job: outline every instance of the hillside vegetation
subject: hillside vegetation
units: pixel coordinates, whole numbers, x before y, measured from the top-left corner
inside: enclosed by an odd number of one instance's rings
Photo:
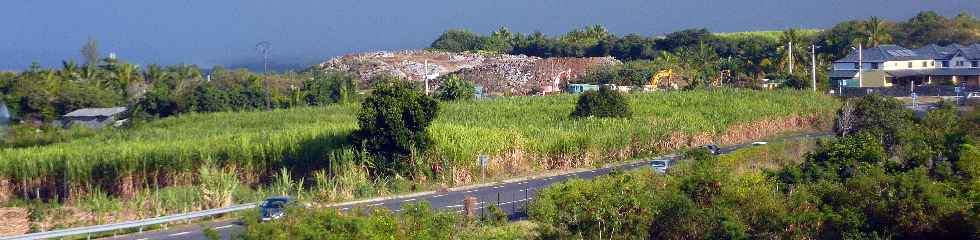
[[[594,119],[576,120],[569,117],[575,103],[575,96],[519,97],[443,104],[440,116],[429,129],[435,143],[434,149],[418,159],[426,166],[433,165],[433,171],[419,174],[452,184],[469,183],[477,171],[474,159],[481,153],[492,156],[491,174],[516,174],[538,170],[586,166],[602,161],[621,159],[714,141],[729,143],[811,126],[834,110],[837,104],[832,98],[807,92],[791,91],[765,91],[727,90],[674,92],[629,95],[635,112],[631,119]],[[13,194],[35,197],[65,197],[98,189],[124,196],[149,186],[191,184],[198,169],[205,166],[235,168],[239,179],[254,185],[269,177],[281,167],[286,167],[305,175],[315,170],[325,168],[330,159],[335,164],[357,161],[350,153],[354,148],[346,145],[348,135],[357,127],[355,120],[356,104],[256,112],[188,114],[153,122],[135,129],[107,131],[90,137],[42,147],[0,150],[0,192],[8,197]]]

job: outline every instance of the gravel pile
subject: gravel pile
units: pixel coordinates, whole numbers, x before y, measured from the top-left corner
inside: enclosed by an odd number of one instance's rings
[[[415,81],[433,80],[448,74],[459,74],[483,87],[486,92],[492,94],[503,94],[526,95],[539,93],[546,89],[558,89],[570,79],[584,74],[587,69],[596,65],[621,64],[621,62],[611,57],[595,58],[543,58],[520,55],[483,55],[471,53],[458,53],[424,50],[405,50],[401,51],[382,51],[352,54],[334,58],[318,65],[321,70],[335,70],[356,74],[360,79],[367,80],[382,74],[387,74]],[[431,82],[432,86],[438,84],[437,80]]]

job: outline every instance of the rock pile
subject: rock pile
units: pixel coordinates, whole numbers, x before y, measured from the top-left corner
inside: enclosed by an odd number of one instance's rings
[[[524,95],[555,91],[569,79],[582,75],[590,67],[600,65],[621,64],[621,62],[611,57],[593,58],[543,58],[520,55],[483,55],[471,53],[457,53],[423,50],[383,51],[347,55],[331,59],[317,66],[322,70],[332,70],[348,72],[357,75],[360,79],[367,80],[382,74],[387,74],[414,81],[434,80],[429,82],[433,88],[438,85],[438,77],[449,74],[459,74],[465,78],[483,87],[485,92],[492,94],[500,94],[509,93],[517,95]]]

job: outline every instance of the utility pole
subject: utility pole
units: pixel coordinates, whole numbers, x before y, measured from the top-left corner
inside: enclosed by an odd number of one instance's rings
[[[859,60],[858,73],[859,83],[858,87],[863,87],[863,46],[860,42],[859,45],[858,50],[859,56]]]
[[[269,86],[268,73],[268,58],[271,47],[271,43],[266,41],[262,41],[256,45],[256,49],[263,58],[263,76],[265,88],[266,107],[267,111],[271,109],[271,99]]]
[[[793,42],[789,42],[789,48],[788,46],[789,52],[789,74],[792,75],[793,73],[794,62],[793,55]]]
[[[811,58],[812,66],[811,70],[812,80],[813,91],[815,92],[817,91],[816,78],[816,69],[815,50],[815,45],[811,45]]]
[[[424,63],[424,74],[423,79],[424,77],[425,91],[425,95],[428,96],[429,94],[430,89],[429,86],[429,75],[428,60],[425,60]]]

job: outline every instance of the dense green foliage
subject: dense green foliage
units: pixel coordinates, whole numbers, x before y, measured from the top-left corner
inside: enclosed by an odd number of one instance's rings
[[[84,189],[102,189],[106,192],[118,194],[114,188],[131,179],[136,189],[174,182],[168,177],[197,172],[200,166],[235,167],[243,179],[267,179],[281,167],[289,167],[296,175],[309,177],[310,172],[326,168],[329,162],[336,165],[361,159],[340,153],[351,150],[348,136],[358,128],[358,105],[334,105],[323,107],[309,107],[259,112],[190,113],[137,126],[132,129],[102,131],[90,136],[41,147],[14,149],[0,149],[0,176],[19,184],[11,186],[16,194],[39,189],[42,196],[65,195],[69,187]],[[567,116],[575,109],[576,95],[501,98],[484,101],[466,101],[441,104],[438,115],[427,131],[432,140],[431,151],[417,157],[422,161],[419,166],[440,163],[444,168],[479,174],[478,167],[471,160],[480,153],[498,157],[514,149],[545,156],[570,155],[636,149],[631,156],[666,151],[657,144],[673,134],[723,133],[730,127],[762,120],[799,116],[831,114],[837,103],[833,98],[808,92],[792,91],[757,91],[724,89],[711,91],[693,91],[635,94],[628,95],[633,114],[631,119],[591,119],[577,120]],[[552,167],[528,158],[527,167],[534,169]],[[429,179],[450,179],[450,172],[432,173]]]
[[[429,149],[432,144],[432,140],[427,130],[438,114],[439,106],[437,101],[412,88],[408,83],[399,81],[393,82],[383,82],[376,85],[372,94],[361,103],[361,110],[357,116],[359,129],[353,134],[354,142],[369,152],[374,160],[372,167],[376,172],[387,173],[412,174],[420,166],[415,160]]]
[[[444,77],[443,81],[439,88],[437,96],[441,100],[446,101],[469,100],[473,99],[476,93],[476,89],[474,84],[464,79],[458,75],[451,75]]]
[[[355,77],[349,74],[337,72],[329,72],[325,73],[319,72],[314,72],[312,78],[304,82],[303,87],[303,92],[305,92],[305,100],[308,105],[323,105],[333,103],[342,103],[350,101],[353,99],[357,91]]]
[[[980,206],[978,202],[978,151],[976,147],[976,110],[961,112],[947,105],[931,111],[923,118],[914,118],[907,109],[890,107],[892,100],[877,94],[854,100],[855,112],[862,112],[861,123],[846,134],[817,144],[815,149],[798,160],[771,165],[768,155],[746,155],[738,152],[760,150],[746,149],[718,159],[702,150],[688,152],[665,176],[646,169],[603,177],[591,181],[573,180],[541,190],[530,208],[530,218],[538,223],[544,239],[595,238],[634,239],[744,239],[749,238],[810,239],[974,239],[980,236]],[[923,156],[909,151],[911,147],[930,153]],[[739,165],[766,166],[765,171]],[[888,136],[899,136],[892,142],[881,139]],[[888,115],[893,117],[876,119],[872,115]],[[905,126],[898,128],[885,126],[892,123]]]
[[[36,65],[21,73],[0,73],[0,101],[6,102],[15,119],[25,121],[23,128],[41,129],[42,133],[52,136],[33,136],[27,139],[6,139],[0,147],[22,147],[48,144],[61,141],[36,141],[31,139],[58,139],[69,134],[43,126],[67,113],[81,108],[129,106],[129,114],[137,123],[192,112],[248,111],[266,108],[265,77],[270,81],[270,103],[275,108],[324,104],[347,101],[355,96],[354,78],[340,73],[288,73],[263,76],[241,69],[229,71],[218,66],[205,76],[198,67],[191,65],[180,65],[166,66],[150,65],[144,69],[115,59],[105,59],[90,65],[78,65],[72,62],[65,62],[61,69],[43,69]],[[27,135],[12,135],[19,138]]]
[[[289,216],[279,221],[260,223],[255,222],[254,218],[246,218],[248,228],[241,237],[245,239],[365,239],[430,239],[434,240],[451,239],[529,239],[535,234],[521,225],[493,226],[465,218],[455,212],[436,212],[426,201],[415,204],[407,204],[402,207],[403,211],[396,214],[384,209],[370,209],[365,213],[341,213],[334,209],[288,209]]]
[[[629,100],[624,94],[612,89],[607,86],[603,86],[597,91],[587,91],[579,96],[575,109],[571,114],[572,117],[580,118],[585,117],[601,117],[628,118],[632,115],[630,108]]]

